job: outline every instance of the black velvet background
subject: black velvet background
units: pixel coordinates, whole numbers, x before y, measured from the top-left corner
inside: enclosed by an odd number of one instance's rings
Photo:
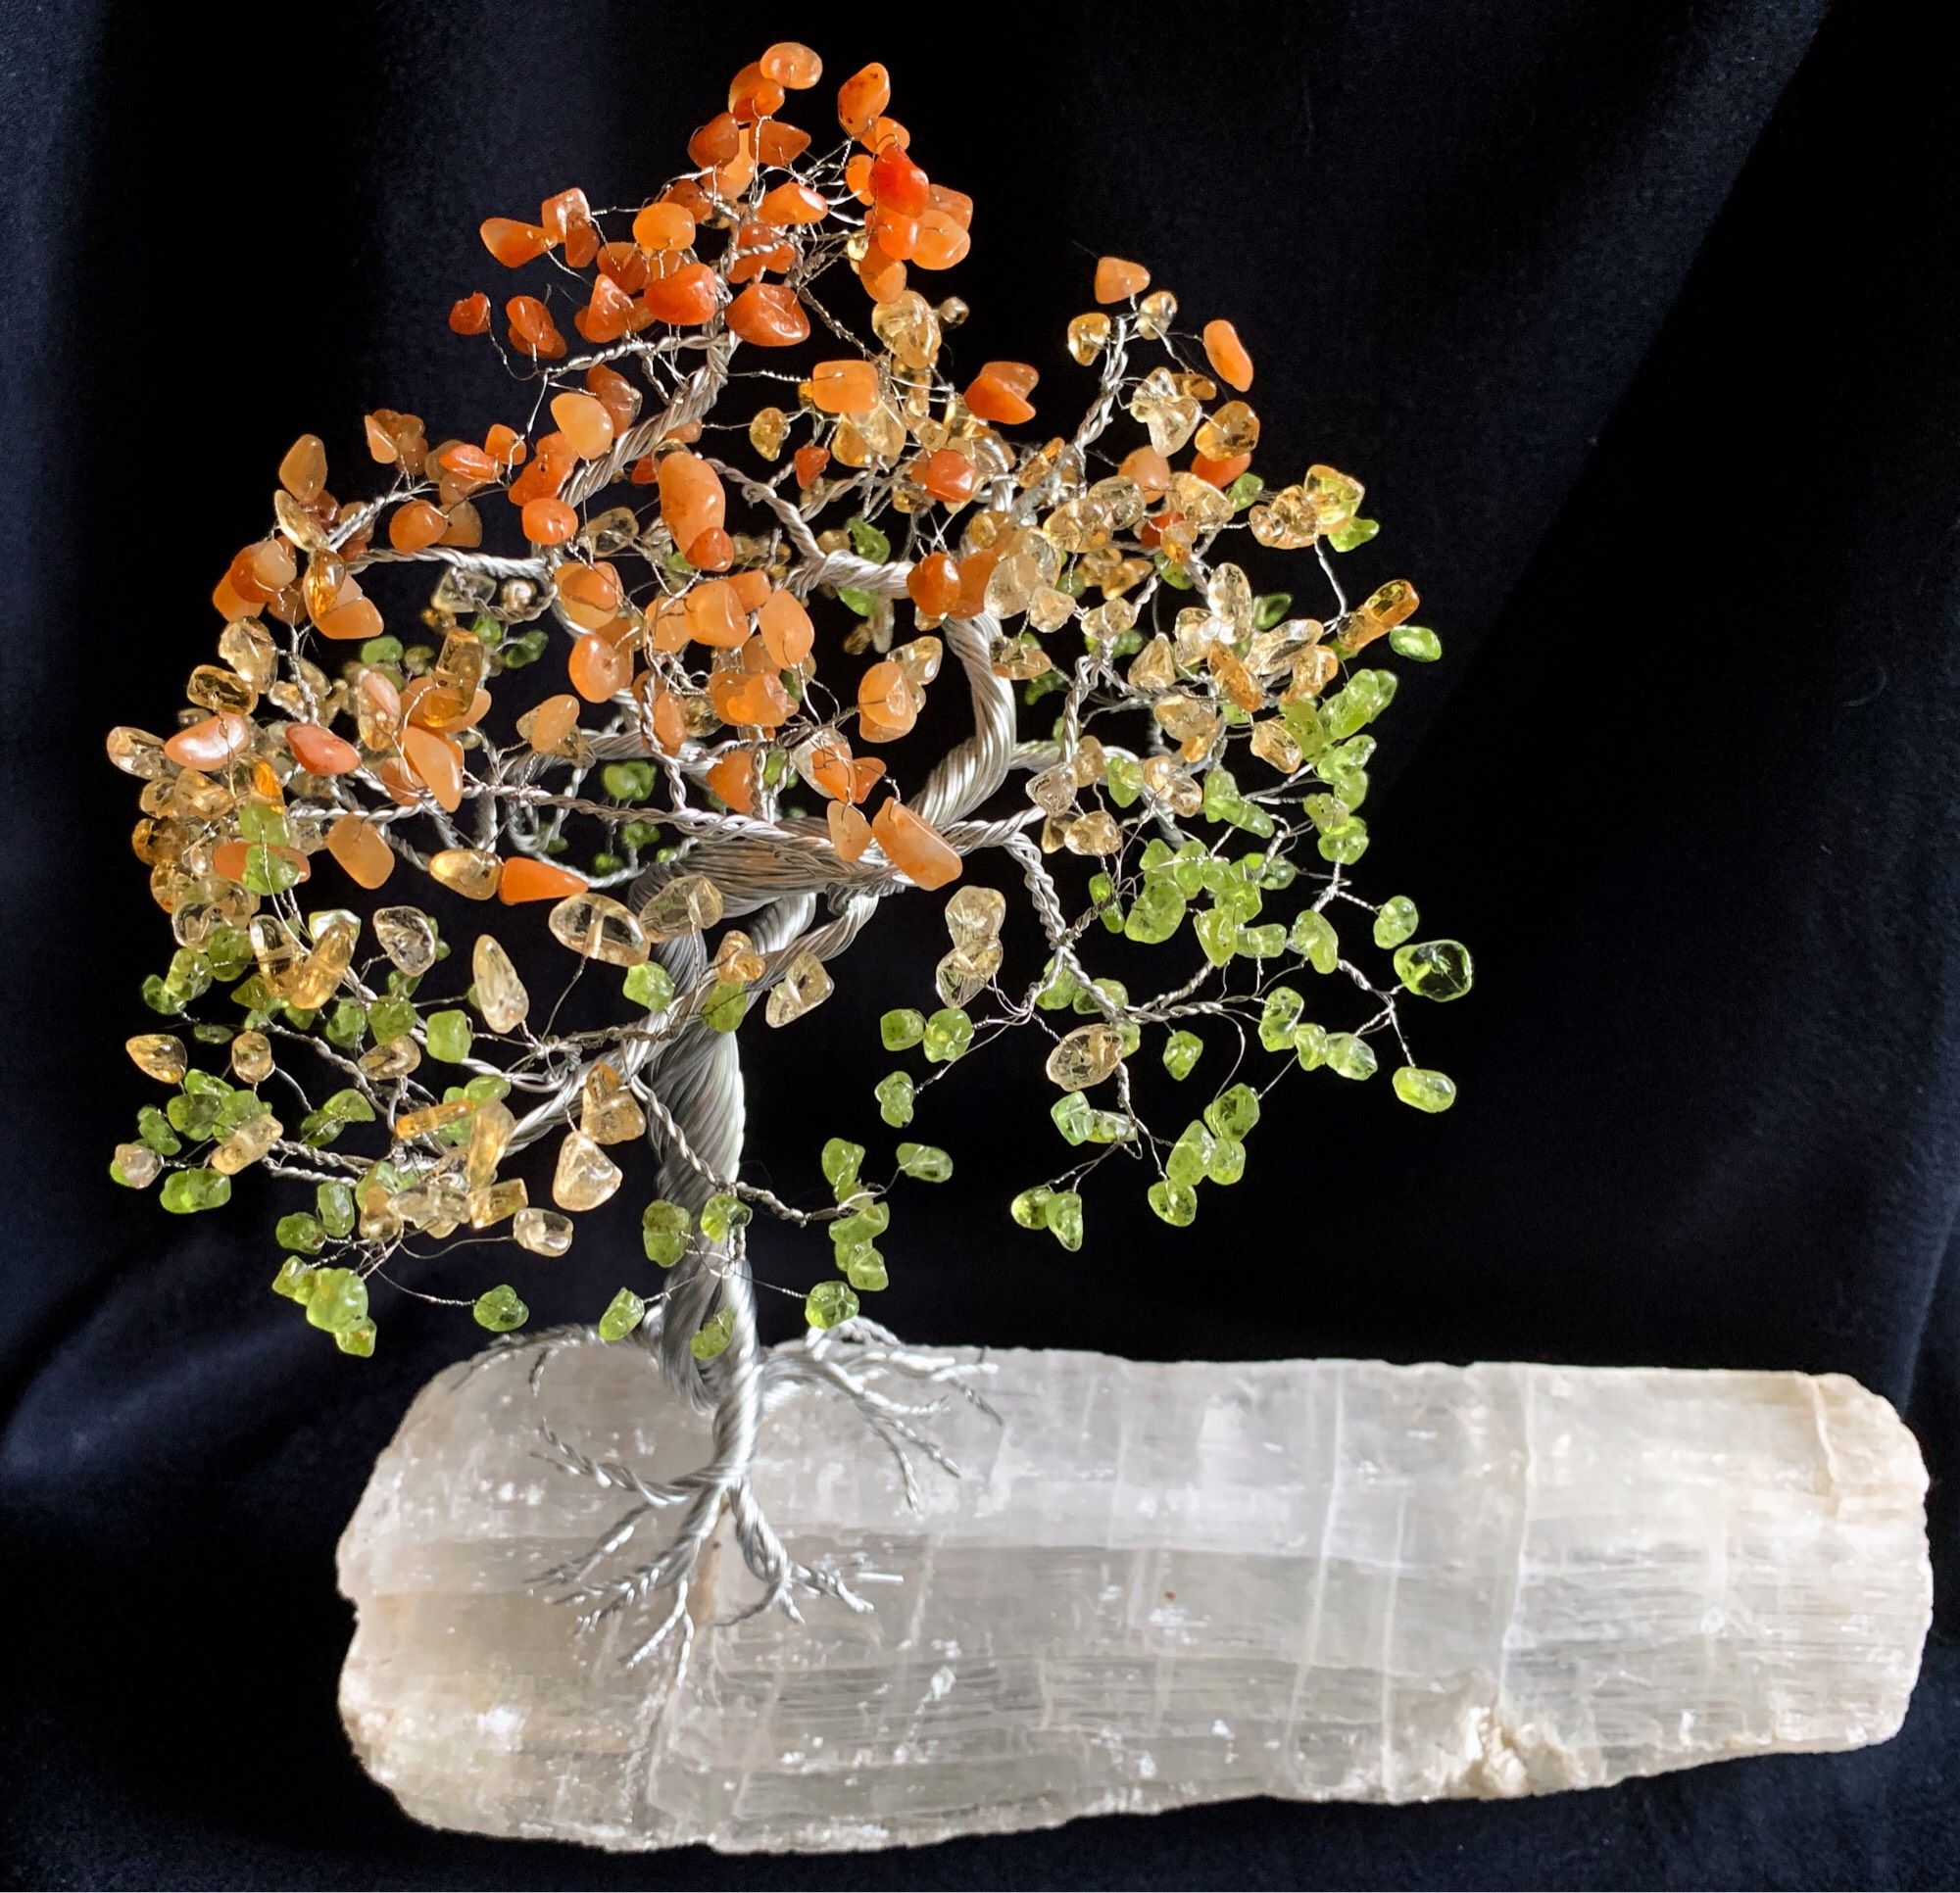
[[[1960,1467],[1959,671],[1955,652],[1960,398],[1950,62],[1917,1],[1511,0],[1335,0],[1274,8],[946,10],[947,52],[916,39],[922,13],[480,0],[440,7],[347,5],[222,26],[201,9],[10,3],[0,36],[6,230],[0,1005],[5,1005],[4,1522],[13,1598],[0,1664],[0,1843],[12,1880],[75,1885],[1936,1885],[1960,1875],[1955,1473]],[[625,1859],[421,1831],[348,1758],[332,1700],[349,1616],[332,1589],[331,1545],[412,1391],[475,1331],[397,1307],[373,1363],[344,1363],[270,1298],[269,1197],[181,1223],[103,1178],[142,1086],[120,1052],[165,937],[124,843],[134,796],[102,760],[109,723],[159,723],[216,630],[205,594],[263,511],[276,456],[304,428],[349,459],[363,409],[390,403],[479,432],[497,387],[441,322],[452,298],[492,278],[473,226],[576,180],[599,202],[638,202],[737,65],[785,31],[819,45],[834,78],[881,56],[927,167],[979,198],[961,361],[1028,352],[1066,388],[1059,334],[1102,249],[1144,257],[1196,316],[1230,313],[1255,352],[1270,459],[1352,467],[1388,528],[1357,568],[1417,577],[1449,661],[1409,681],[1384,728],[1369,886],[1415,892],[1429,923],[1474,944],[1478,993],[1420,1018],[1425,1050],[1464,1088],[1446,1120],[1323,1084],[1259,1131],[1247,1183],[1185,1239],[1104,1189],[1079,1259],[1004,1224],[1040,1101],[976,1074],[956,1102],[959,1179],[909,1198],[884,1314],[911,1336],[1238,1358],[1315,1353],[1791,1367],[1851,1373],[1906,1411],[1931,1463],[1940,1611],[1911,1717],[1892,1744],[1845,1757],[1754,1761],[1524,1806],[1372,1810],[1251,1803],[842,1862]],[[797,1087],[828,1082],[831,1046],[860,1060],[891,952],[935,952],[936,903],[897,902],[808,1037],[769,1035],[753,1141],[782,1188],[807,1188],[810,1136]],[[616,1259],[583,1251],[563,1281],[523,1279],[541,1317],[589,1307]],[[805,1260],[777,1241],[761,1270],[795,1282]]]

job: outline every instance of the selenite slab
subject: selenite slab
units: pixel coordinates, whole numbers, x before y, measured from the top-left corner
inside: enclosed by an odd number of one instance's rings
[[[803,1392],[765,1423],[756,1486],[771,1520],[801,1558],[861,1559],[905,1578],[864,1618],[818,1598],[801,1627],[772,1613],[726,1630],[710,1626],[756,1592],[725,1544],[695,1594],[699,1633],[679,1686],[666,1652],[637,1669],[621,1662],[658,1621],[662,1601],[587,1635],[530,1580],[604,1531],[626,1501],[537,1458],[539,1418],[581,1448],[669,1478],[706,1458],[704,1436],[634,1349],[588,1345],[558,1357],[532,1395],[521,1357],[432,1382],[382,1457],[340,1548],[341,1585],[360,1613],[341,1686],[342,1713],[361,1760],[416,1819],[442,1826],[641,1850],[700,1841],[727,1851],[868,1849],[1252,1795],[1396,1802],[1592,1786],[1736,1755],[1851,1748],[1888,1738],[1902,1722],[1931,1613],[1923,1460],[1889,1405],[1845,1378],[1788,1374],[1319,1362],[1152,1365],[1082,1353],[1001,1353],[984,1388],[1004,1427],[956,1400],[934,1425],[966,1475],[957,1483],[926,1467],[922,1512],[907,1513],[890,1458],[835,1395]]]

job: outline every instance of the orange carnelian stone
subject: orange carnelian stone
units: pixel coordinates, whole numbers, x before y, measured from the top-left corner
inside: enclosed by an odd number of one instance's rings
[[[299,437],[281,460],[278,469],[279,483],[295,498],[305,503],[314,501],[323,489],[327,468],[324,443],[317,436],[306,434]]]
[[[1129,453],[1119,464],[1119,475],[1131,480],[1148,496],[1159,495],[1167,490],[1171,470],[1166,457],[1150,446],[1140,446]]]
[[[911,259],[923,269],[940,270],[954,267],[968,254],[972,241],[965,226],[949,211],[935,207],[920,217],[918,234]]]
[[[906,283],[906,267],[905,262],[890,256],[874,242],[867,249],[858,267],[858,277],[866,292],[875,303],[887,303],[904,293]]]
[[[919,234],[919,221],[915,216],[891,210],[881,205],[872,211],[865,227],[874,250],[901,264],[914,255]]]
[[[606,406],[593,395],[567,392],[555,396],[550,404],[553,416],[570,447],[581,459],[595,460],[604,456],[612,446],[614,436],[612,418]]]
[[[616,568],[609,564],[590,565],[571,559],[558,566],[554,577],[564,611],[581,630],[598,630],[612,623],[618,612],[624,592]]]
[[[573,187],[544,200],[541,206],[539,222],[552,246],[564,242],[571,230],[592,220],[589,202],[583,189]]]
[[[519,295],[507,301],[506,312],[512,344],[520,352],[537,359],[555,359],[565,354],[565,344],[544,304],[534,297]]]
[[[751,568],[732,575],[728,581],[735,591],[745,612],[758,611],[768,598],[771,590],[766,572]]]
[[[872,819],[872,830],[890,862],[908,880],[928,891],[943,887],[960,876],[962,865],[959,855],[948,845],[931,824],[894,800],[885,801]]]
[[[557,498],[538,498],[525,503],[521,512],[522,528],[527,539],[538,545],[554,545],[565,543],[577,532],[578,516],[571,507]]]
[[[537,225],[503,218],[490,218],[480,225],[480,235],[486,247],[497,261],[509,267],[516,267],[543,255],[552,242],[547,232]]]
[[[389,519],[388,535],[391,546],[399,552],[412,554],[439,541],[448,529],[449,521],[440,510],[426,500],[414,500],[397,509]]]
[[[725,166],[740,153],[742,146],[741,126],[731,113],[722,112],[697,129],[688,142],[687,148],[690,159],[696,166],[706,169]]]
[[[756,156],[761,164],[774,167],[788,166],[809,146],[810,136],[807,131],[776,119],[765,119],[755,127]]]
[[[695,641],[714,648],[731,649],[741,646],[750,636],[750,625],[737,588],[727,579],[713,578],[699,582],[686,594],[685,608],[689,634]]]
[[[862,732],[869,741],[893,741],[910,732],[917,719],[917,698],[910,683],[896,660],[884,659],[870,666],[859,681],[858,702]]]
[[[631,681],[632,654],[597,632],[581,635],[575,642],[567,663],[567,673],[575,691],[588,702],[597,704],[609,700]]]
[[[924,170],[896,142],[878,152],[870,171],[869,185],[874,202],[884,209],[915,218],[931,207],[930,182]]]
[[[758,63],[761,73],[776,83],[790,90],[804,90],[814,86],[821,77],[822,66],[820,58],[811,48],[799,42],[783,41],[771,44]]]
[[[335,860],[356,884],[372,891],[384,884],[393,872],[396,857],[379,829],[364,818],[351,814],[342,814],[333,824],[326,836],[326,848]]]
[[[786,285],[752,282],[737,295],[728,310],[728,326],[739,338],[760,347],[791,346],[808,338],[810,328],[809,320],[795,291]]]
[[[662,516],[679,547],[689,545],[703,532],[725,525],[725,492],[718,474],[704,459],[683,450],[667,454],[660,462],[659,477]]]
[[[976,481],[976,468],[972,460],[953,449],[940,449],[928,456],[919,473],[920,483],[931,496],[950,505],[958,505],[970,498]]]
[[[586,380],[589,391],[606,406],[616,433],[623,433],[637,416],[640,409],[640,395],[626,378],[603,364],[597,364],[587,370]]]
[[[809,381],[806,385],[813,404],[823,412],[838,414],[859,414],[869,413],[878,405],[879,379],[877,367],[870,362],[854,358],[819,362],[813,365]]]
[[[697,537],[685,550],[688,560],[696,569],[710,572],[725,572],[733,562],[734,547],[732,537],[721,528],[711,528]]]
[[[857,808],[845,801],[837,801],[829,803],[826,810],[827,823],[833,847],[840,857],[849,862],[856,862],[861,858],[873,839],[870,825]]]
[[[680,204],[662,201],[648,205],[637,214],[632,226],[634,241],[643,250],[651,252],[676,251],[689,247],[694,240],[696,219],[689,210]]]
[[[596,276],[587,306],[574,313],[573,320],[583,339],[595,345],[602,345],[618,340],[630,331],[643,306],[610,276]]]
[[[557,900],[583,891],[587,885],[583,878],[570,870],[526,855],[517,855],[505,861],[497,888],[497,898],[505,905],[550,899]]]
[[[838,96],[838,119],[845,131],[855,137],[861,135],[886,109],[890,102],[891,90],[889,73],[882,65],[875,62],[867,65],[841,85]]]
[[[829,215],[829,204],[819,193],[797,181],[786,181],[765,193],[757,209],[757,217],[765,223],[782,226],[817,223]]]
[[[813,625],[804,606],[790,593],[777,589],[769,592],[760,607],[758,622],[761,638],[769,656],[780,668],[795,669],[809,655],[814,640]]]
[[[1029,364],[1011,362],[988,362],[965,391],[967,409],[979,418],[998,423],[1019,423],[1034,417],[1035,408],[1026,398],[1038,380],[1038,371]]]
[[[208,771],[220,766],[251,746],[252,728],[243,717],[230,712],[220,712],[179,731],[164,744],[167,758],[182,767]]]
[[[650,281],[644,293],[644,305],[655,318],[678,326],[697,326],[710,320],[718,304],[719,282],[710,267],[698,262],[685,265],[664,277]]]
[[[963,618],[975,616],[983,610],[987,585],[1000,555],[993,550],[984,550],[970,555],[958,561],[959,590],[953,615]]]
[[[298,722],[286,726],[285,735],[288,748],[302,768],[315,776],[335,776],[349,773],[361,767],[360,752],[352,745],[318,724]]]
[[[1197,453],[1193,461],[1192,472],[1200,479],[1222,490],[1250,465],[1251,456],[1244,453],[1217,461]]]
[[[920,611],[929,616],[940,617],[952,612],[958,601],[960,592],[959,570],[955,560],[946,553],[933,553],[918,560],[906,576],[906,592]]]
[[[785,89],[761,70],[760,63],[753,62],[737,73],[729,87],[728,110],[739,122],[750,124],[780,109],[785,101]]]
[[[563,694],[546,699],[532,709],[525,724],[526,740],[534,752],[547,755],[558,752],[576,728],[580,709],[580,702],[575,696]]]
[[[818,479],[826,468],[830,456],[826,448],[812,444],[797,449],[792,458],[794,472],[800,487],[807,489]]]
[[[1253,378],[1253,364],[1231,322],[1221,319],[1213,319],[1205,324],[1201,332],[1201,341],[1209,364],[1222,380],[1241,392],[1250,388]]]
[[[464,780],[464,763],[460,747],[431,731],[412,725],[402,734],[401,747],[408,765],[443,809],[452,812],[460,806]]]
[[[239,840],[219,845],[213,851],[212,870],[225,880],[242,883],[249,863],[251,845]],[[311,878],[311,866],[306,855],[296,848],[272,847],[268,851],[278,856],[296,870],[296,880],[302,884]]]
[[[315,620],[316,628],[326,638],[342,641],[364,641],[383,634],[383,622],[380,613],[371,601],[360,595],[357,588],[354,596],[339,603]]]
[[[1141,293],[1148,288],[1151,278],[1149,269],[1139,264],[1111,256],[1105,256],[1098,259],[1094,280],[1094,295],[1097,302],[1102,304],[1114,303]]]
[[[709,696],[717,715],[730,724],[773,730],[786,721],[793,707],[789,695],[774,675],[723,670],[713,673],[709,680]]]
[[[678,752],[686,738],[686,721],[678,701],[672,692],[657,682],[648,672],[644,678],[648,715],[655,742],[662,751],[670,755]]]
[[[754,758],[748,752],[731,752],[720,758],[708,770],[705,778],[708,786],[730,809],[742,813],[753,812],[756,800]]]
[[[934,184],[930,190],[931,207],[947,215],[961,230],[970,230],[973,209],[973,199],[967,194],[944,185]]]
[[[487,332],[490,324],[491,310],[488,297],[484,292],[478,291],[457,301],[449,312],[448,324],[452,331],[460,335],[473,335]]]

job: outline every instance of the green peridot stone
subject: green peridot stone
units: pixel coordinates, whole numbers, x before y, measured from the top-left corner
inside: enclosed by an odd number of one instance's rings
[[[1165,1044],[1162,1055],[1163,1064],[1173,1079],[1180,1081],[1188,1077],[1199,1061],[1203,1051],[1203,1042],[1195,1033],[1180,1029],[1171,1034]]]
[[[1375,520],[1354,516],[1326,535],[1326,543],[1337,553],[1347,553],[1372,540],[1379,531],[1379,523]]]
[[[1035,1230],[1046,1227],[1046,1206],[1054,1192],[1047,1185],[1041,1185],[1022,1190],[1013,1197],[1009,1206],[1011,1219],[1022,1229]]]
[[[505,1284],[491,1288],[478,1297],[472,1307],[472,1316],[478,1325],[493,1333],[508,1333],[522,1327],[528,1318],[529,1310],[512,1286]]]
[[[723,1308],[709,1318],[691,1338],[689,1344],[691,1354],[698,1360],[704,1362],[716,1358],[725,1351],[732,1337],[734,1326],[734,1315],[731,1309]]]
[[[348,1268],[319,1268],[315,1271],[312,1291],[306,1299],[307,1319],[312,1326],[331,1332],[348,1328],[365,1319],[368,1311],[368,1295],[366,1283],[355,1270]]]
[[[1036,998],[1037,1007],[1046,1010],[1058,1010],[1071,1006],[1080,991],[1079,983],[1071,969],[1065,966],[1058,966],[1052,960],[1047,968],[1045,982]]]
[[[288,1256],[270,1284],[273,1293],[303,1303],[311,1297],[318,1270],[294,1256]]]
[[[176,1155],[182,1147],[164,1111],[155,1105],[146,1105],[139,1110],[137,1122],[139,1140],[160,1156]]]
[[[753,1207],[736,1194],[718,1191],[705,1202],[700,1212],[699,1225],[703,1236],[710,1242],[723,1242],[753,1220]]]
[[[901,1142],[896,1153],[899,1167],[904,1173],[917,1180],[932,1183],[941,1183],[950,1179],[953,1173],[953,1159],[940,1147],[913,1142]]]
[[[275,896],[288,890],[298,882],[302,865],[289,853],[256,843],[247,847],[242,877],[244,886],[253,893],[266,897]]]
[[[647,1258],[662,1268],[670,1268],[678,1264],[686,1252],[692,1230],[692,1219],[687,1209],[681,1205],[664,1199],[655,1199],[644,1208],[642,1223],[643,1248]]]
[[[1188,908],[1187,899],[1168,878],[1150,881],[1131,907],[1123,922],[1123,930],[1127,938],[1141,944],[1158,944],[1172,937],[1181,925]]]
[[[1083,1223],[1082,1200],[1078,1192],[1071,1190],[1052,1192],[1044,1207],[1044,1220],[1047,1227],[1063,1248],[1072,1252],[1080,1249],[1083,1238]]]
[[[839,1254],[839,1264],[853,1287],[863,1292],[878,1292],[889,1286],[889,1277],[884,1258],[875,1246],[867,1243],[856,1246],[846,1254]]]
[[[896,1070],[880,1080],[874,1091],[883,1122],[894,1128],[902,1128],[909,1124],[913,1115],[915,1088],[913,1081],[907,1073]]]
[[[808,1326],[812,1329],[828,1330],[856,1317],[860,1309],[858,1295],[846,1282],[827,1280],[816,1285],[807,1296],[805,1314]]]
[[[628,1337],[641,1324],[646,1314],[646,1304],[643,1298],[629,1288],[621,1286],[597,1322],[597,1332],[603,1340],[612,1341]]]
[[[1104,786],[1111,802],[1121,809],[1133,805],[1142,792],[1141,765],[1136,759],[1117,753],[1109,753],[1106,759]]]
[[[1198,1209],[1197,1191],[1188,1185],[1175,1183],[1166,1179],[1151,1185],[1146,1194],[1151,1207],[1161,1220],[1173,1227],[1187,1227],[1195,1221]]]
[[[1134,1121],[1123,1113],[1102,1109],[1092,1110],[1086,1129],[1087,1141],[1099,1144],[1108,1144],[1126,1141],[1134,1135]]]
[[[1296,1026],[1293,1038],[1293,1044],[1300,1068],[1304,1070],[1315,1069],[1325,1061],[1328,1035],[1324,1027],[1312,1022],[1303,1022]]]
[[[821,1152],[820,1165],[825,1180],[841,1199],[856,1185],[865,1153],[864,1146],[834,1137],[826,1141]]]
[[[656,785],[656,776],[653,764],[645,759],[608,763],[602,770],[602,782],[608,796],[620,802],[643,802],[652,796]]]
[[[174,1172],[164,1183],[160,1195],[164,1209],[175,1214],[188,1214],[222,1206],[229,1199],[231,1187],[230,1178],[215,1170],[199,1168]]]
[[[623,983],[623,995],[628,1001],[642,1007],[649,1012],[660,1012],[671,1003],[674,994],[672,981],[665,967],[656,960],[650,959],[629,969]]]
[[[316,1215],[303,1211],[295,1211],[282,1216],[275,1225],[275,1238],[281,1246],[308,1255],[316,1254],[324,1246],[327,1231]]]
[[[1339,943],[1335,928],[1323,913],[1308,909],[1298,915],[1293,924],[1290,941],[1293,950],[1306,959],[1314,971],[1323,975],[1335,972],[1339,961]]]
[[[338,1002],[328,1017],[323,1033],[328,1042],[339,1049],[351,1051],[360,1048],[368,1030],[368,1009],[357,1001],[343,1000]]]
[[[1196,934],[1206,958],[1214,966],[1224,966],[1235,954],[1241,923],[1233,912],[1221,907],[1215,907],[1199,915],[1194,924]]]
[[[1172,1183],[1181,1186],[1194,1186],[1205,1178],[1213,1137],[1203,1124],[1195,1121],[1189,1124],[1173,1145],[1166,1160],[1165,1174]]]
[[[881,563],[889,561],[892,556],[891,542],[885,532],[872,525],[860,516],[854,516],[845,523],[854,549],[860,558]]]
[[[924,1037],[926,1022],[922,1013],[912,1008],[896,1008],[885,1012],[880,1018],[880,1038],[884,1048],[890,1051],[901,1051],[919,1044]]]
[[[334,1339],[341,1353],[361,1358],[368,1358],[373,1354],[377,1334],[376,1323],[370,1318],[366,1318],[334,1332]]]
[[[1256,632],[1274,628],[1285,618],[1293,604],[1293,595],[1286,592],[1277,592],[1258,596],[1254,601],[1253,628]]]
[[[1397,946],[1412,936],[1419,923],[1418,910],[1413,900],[1404,896],[1396,896],[1386,901],[1378,911],[1373,924],[1372,935],[1375,945],[1385,949]]]
[[[1431,1000],[1446,1001],[1459,998],[1469,992],[1473,983],[1473,965],[1468,947],[1455,940],[1436,940],[1403,946],[1395,953],[1394,964],[1397,977],[1408,991]]]
[[[169,1100],[165,1114],[173,1129],[195,1141],[211,1138],[217,1133],[220,1112],[220,1100],[207,1093],[184,1092]]]
[[[356,1224],[356,1206],[352,1189],[346,1184],[338,1182],[322,1182],[316,1189],[316,1214],[321,1227],[327,1235],[339,1238],[351,1234]]]
[[[1258,1123],[1260,1115],[1260,1099],[1248,1084],[1240,1083],[1222,1093],[1207,1105],[1203,1114],[1205,1124],[1215,1136],[1244,1140]]]
[[[718,980],[701,1008],[701,1018],[711,1030],[721,1033],[731,1033],[739,1027],[747,1011],[750,999],[750,990],[740,984]]]
[[[1396,627],[1389,634],[1390,647],[1399,655],[1412,660],[1426,663],[1438,661],[1444,654],[1439,634],[1429,627],[1406,623]]]
[[[1073,1145],[1079,1145],[1088,1140],[1094,1112],[1086,1096],[1080,1092],[1069,1092],[1056,1099],[1051,1108],[1052,1120],[1066,1141]]]
[[[834,1246],[840,1250],[874,1240],[885,1233],[890,1223],[889,1204],[879,1198],[859,1199],[859,1205],[848,1215],[836,1219],[831,1223],[830,1235]]]
[[[1457,1088],[1453,1081],[1441,1072],[1412,1066],[1402,1066],[1395,1072],[1392,1082],[1396,1095],[1406,1104],[1425,1112],[1436,1113],[1447,1110],[1455,1100]]]
[[[508,1095],[511,1089],[510,1081],[501,1074],[491,1073],[471,1078],[463,1088],[463,1095],[475,1104],[499,1100]]]
[[[461,1009],[447,1009],[430,1014],[425,1023],[425,1048],[430,1058],[443,1062],[460,1063],[469,1055],[473,1033],[468,1014]]]
[[[1272,989],[1265,999],[1258,1027],[1258,1037],[1264,1049],[1277,1052],[1292,1049],[1294,1030],[1304,1008],[1303,998],[1296,989],[1282,985]]]
[[[416,1010],[409,999],[391,996],[377,1001],[368,1009],[368,1025],[377,1045],[389,1044],[411,1032],[416,1022]]]
[[[236,813],[240,838],[247,842],[281,848],[291,846],[290,827],[283,808],[271,802],[248,801],[238,806]]]
[[[966,1052],[973,1040],[973,1024],[967,1013],[960,1007],[946,1007],[937,1011],[926,1021],[922,1037],[922,1049],[928,1062],[939,1063],[955,1061]]]
[[[1344,865],[1351,864],[1365,853],[1370,839],[1366,822],[1360,817],[1352,815],[1321,834],[1317,844],[1318,852],[1325,860]]]
[[[1259,925],[1242,927],[1235,946],[1237,954],[1256,959],[1275,957],[1284,950],[1287,943],[1287,930],[1281,922],[1270,922]]]
[[[1366,1041],[1348,1033],[1334,1033],[1327,1037],[1323,1060],[1327,1067],[1346,1080],[1360,1081],[1371,1077],[1379,1065],[1373,1048]]]
[[[1207,1180],[1217,1185],[1230,1186],[1241,1180],[1245,1172],[1247,1147],[1243,1141],[1235,1138],[1224,1137],[1214,1140],[1206,1167]]]

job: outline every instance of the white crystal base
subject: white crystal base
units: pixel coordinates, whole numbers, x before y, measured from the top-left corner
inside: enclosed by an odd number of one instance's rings
[[[626,1501],[540,1459],[539,1420],[586,1452],[670,1479],[707,1458],[706,1435],[635,1348],[590,1344],[554,1357],[533,1394],[521,1354],[431,1383],[383,1455],[340,1547],[340,1583],[360,1614],[341,1683],[341,1710],[362,1762],[416,1818],[439,1826],[642,1850],[701,1841],[727,1851],[872,1849],[1252,1795],[1394,1802],[1587,1787],[1737,1755],[1857,1748],[1897,1730],[1914,1681],[1932,1606],[1921,1454],[1890,1407],[1847,1379],[1788,1374],[1330,1362],[1142,1364],[1078,1352],[998,1354],[983,1387],[1002,1424],[957,1400],[928,1423],[965,1477],[926,1474],[919,1512],[907,1512],[895,1465],[841,1399],[801,1392],[765,1422],[754,1482],[771,1523],[799,1557],[896,1574],[864,1617],[819,1599],[800,1626],[774,1612],[717,1629],[756,1590],[727,1544],[717,1546],[690,1606],[697,1632],[678,1682],[671,1647],[638,1668],[622,1662],[664,1613],[657,1597],[586,1634],[533,1580],[606,1532]]]

